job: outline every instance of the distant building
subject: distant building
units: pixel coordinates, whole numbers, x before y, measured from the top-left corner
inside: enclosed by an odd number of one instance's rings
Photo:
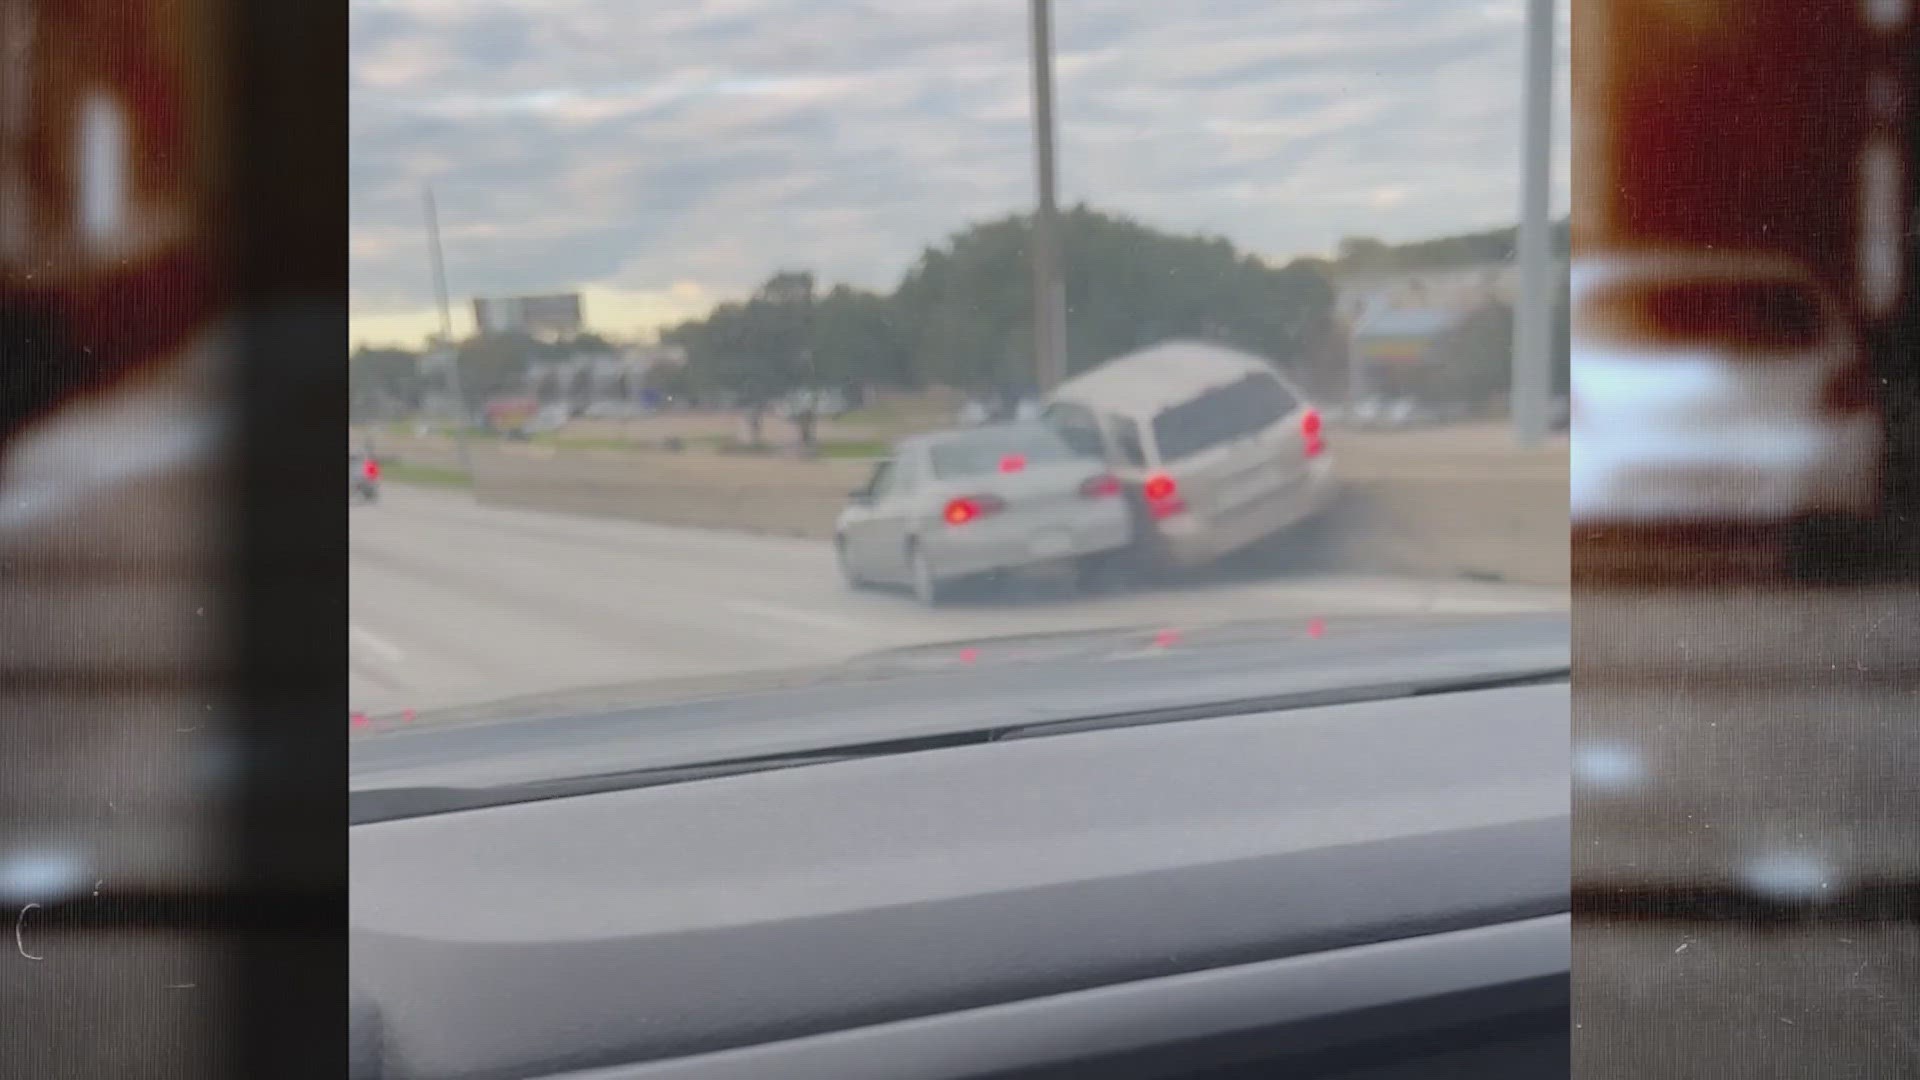
[[[419,357],[417,368],[420,379],[422,415],[437,419],[459,419],[465,416],[467,410],[458,395],[457,361],[458,349],[436,340]]]
[[[639,409],[646,403],[644,391],[648,374],[659,366],[685,364],[685,352],[674,346],[635,346],[612,351],[588,352],[562,358],[536,361],[527,366],[524,385],[544,405],[565,405],[574,411]]]
[[[1374,270],[1335,272],[1335,313],[1347,339],[1349,397],[1355,400],[1376,393],[1413,393],[1424,381],[1433,345],[1463,321],[1493,304],[1510,308],[1516,303],[1521,285],[1518,266],[1510,262],[1410,270]],[[1554,271],[1563,280],[1568,266],[1561,260]]]
[[[1442,307],[1381,308],[1362,316],[1350,334],[1351,395],[1356,400],[1375,395],[1398,397],[1418,395],[1436,358],[1435,347],[1446,333],[1462,321],[1470,312]]]
[[[472,302],[476,329],[484,336],[524,333],[532,337],[544,339],[562,338],[579,333],[584,327],[583,304],[580,294],[556,294],[558,295],[474,298]]]

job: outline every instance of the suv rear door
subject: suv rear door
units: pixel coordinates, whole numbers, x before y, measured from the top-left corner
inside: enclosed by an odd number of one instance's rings
[[[1266,498],[1303,478],[1307,460],[1302,433],[1292,421],[1304,406],[1299,396],[1272,373],[1254,371],[1160,411],[1150,425],[1159,463],[1174,480],[1187,506],[1206,516],[1222,515]]]

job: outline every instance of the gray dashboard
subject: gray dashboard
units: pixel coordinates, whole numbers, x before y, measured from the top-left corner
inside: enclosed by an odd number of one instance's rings
[[[1364,951],[1393,942],[1443,942],[1501,927],[1524,927],[1564,958],[1568,894],[1568,689],[1564,683],[1351,704],[1009,741],[371,824],[351,829],[353,977],[378,1014],[387,1054],[413,1078],[534,1076],[716,1056],[715,1077],[748,1067],[732,1054],[1131,986]],[[1197,1022],[1213,1012],[1175,1009]]]

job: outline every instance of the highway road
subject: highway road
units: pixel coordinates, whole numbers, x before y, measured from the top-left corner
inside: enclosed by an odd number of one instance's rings
[[[1920,934],[1913,883],[1920,882],[1920,722],[1920,589],[1888,584],[1856,589],[1741,588],[1706,592],[1577,592],[1573,612],[1573,883],[1576,889],[1574,1054],[1584,1076],[1617,1080],[1659,1075],[1759,1078],[1920,1075],[1920,1031],[1912,1005],[1920,991]]]
[[[374,718],[426,713],[557,691],[738,672],[790,669],[839,662],[876,650],[1009,635],[1122,627],[1177,627],[1248,619],[1413,613],[1482,613],[1565,610],[1565,592],[1473,581],[1425,582],[1380,575],[1242,568],[1172,588],[1073,598],[1041,585],[988,594],[939,610],[924,610],[903,594],[851,591],[840,582],[829,545],[818,541],[683,529],[478,505],[464,493],[389,485],[380,504],[353,508],[350,517],[350,706]]]

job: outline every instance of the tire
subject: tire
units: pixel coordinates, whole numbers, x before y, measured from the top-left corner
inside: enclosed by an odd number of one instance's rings
[[[909,575],[915,597],[923,605],[930,608],[941,606],[948,598],[949,586],[940,580],[936,569],[918,544],[909,545],[908,553]]]
[[[1115,560],[1123,566],[1128,577],[1135,585],[1151,589],[1164,587],[1171,583],[1174,573],[1173,560],[1157,530],[1149,529],[1136,537],[1135,541]]]
[[[852,564],[848,553],[844,536],[835,536],[836,561],[844,582],[850,588],[858,590],[866,588],[867,584]]]
[[[1076,595],[1099,595],[1117,591],[1120,577],[1125,573],[1117,555],[1125,552],[1123,548],[1120,553],[1104,553],[1081,557],[1073,564],[1072,589]]]

